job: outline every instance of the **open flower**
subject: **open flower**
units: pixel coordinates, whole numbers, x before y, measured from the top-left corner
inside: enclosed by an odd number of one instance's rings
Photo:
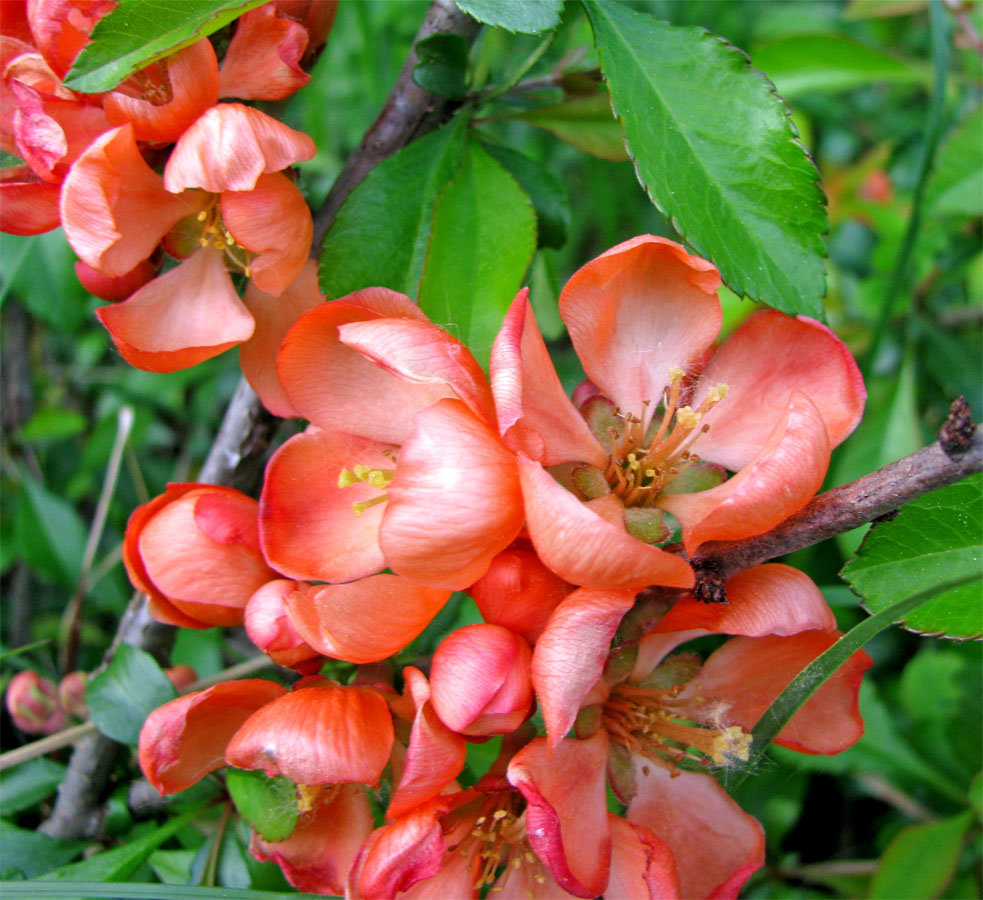
[[[753,316],[706,359],[721,322],[718,270],[665,238],[642,236],[615,247],[575,272],[560,296],[560,311],[589,380],[570,402],[563,393],[523,290],[511,307],[492,351],[491,377],[503,441],[518,454],[529,534],[542,561],[570,583],[600,588],[637,588],[650,584],[687,588],[694,582],[687,562],[657,546],[670,536],[663,515],[668,511],[681,523],[684,546],[691,554],[703,541],[746,537],[766,531],[807,503],[823,481],[831,450],[858,424],[865,398],[861,376],[846,348],[827,328],[812,320],[765,310]]]

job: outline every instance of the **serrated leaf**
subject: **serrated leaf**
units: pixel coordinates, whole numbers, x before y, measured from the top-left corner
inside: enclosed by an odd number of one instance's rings
[[[68,588],[74,588],[78,580],[86,539],[86,529],[79,515],[70,504],[47,489],[22,470],[20,483],[21,491],[15,527],[22,556],[32,569]]]
[[[65,774],[65,766],[43,757],[40,757],[17,765],[0,773],[0,808],[6,817],[34,806],[55,791]]]
[[[144,651],[125,643],[119,645],[109,666],[90,681],[87,687],[86,700],[92,720],[103,734],[123,744],[136,744],[144,721],[156,708],[177,696],[175,689],[154,658]]]
[[[530,264],[536,245],[536,218],[531,201],[512,176],[475,142],[468,142],[462,167],[441,193],[434,207],[433,229],[420,288],[419,305],[433,321],[445,327],[468,346],[482,365],[487,365],[493,340]]]
[[[983,543],[983,476],[975,475],[960,482],[927,495],[906,505],[893,520],[880,522],[871,529],[856,558],[847,563],[842,574],[873,613],[883,610],[897,600],[915,591],[928,591],[938,587],[938,593],[927,604],[901,619],[907,628],[920,633],[963,639],[983,635],[983,588],[980,577]],[[944,587],[959,580],[961,584]]]
[[[294,831],[299,816],[295,784],[284,776],[267,777],[263,772],[229,768],[226,774],[226,785],[241,816],[267,841],[283,841]]]
[[[875,83],[910,84],[930,84],[931,72],[927,66],[917,66],[861,44],[845,36],[834,34],[798,34],[758,46],[752,54],[752,63],[773,82],[779,94],[786,98],[792,98],[811,91],[830,93],[849,90]]]
[[[959,215],[980,217],[983,212],[983,110],[977,109],[964,120],[948,137],[939,152],[934,169],[926,188],[926,208],[934,215]]]
[[[457,6],[482,23],[514,32],[537,34],[554,28],[559,24],[564,0],[454,0]]]
[[[432,35],[416,43],[415,48],[419,62],[414,68],[412,76],[415,83],[426,91],[454,100],[463,100],[467,92],[467,67],[469,44],[461,35],[440,33]]]
[[[384,286],[416,298],[430,236],[434,203],[439,192],[460,168],[464,150],[465,119],[458,118],[443,128],[418,140],[375,167],[353,191],[341,208],[325,239],[320,259],[322,290],[332,299],[369,286]]]
[[[519,119],[547,131],[580,150],[593,156],[617,162],[626,161],[629,157],[621,124],[614,118],[609,97],[606,91],[584,97],[578,97],[559,103],[511,114],[512,118]]]
[[[966,833],[973,820],[972,812],[966,812],[951,818],[909,826],[901,830],[893,839],[884,852],[880,865],[872,880],[868,896],[874,900],[918,900],[922,898],[938,896],[954,875]]]
[[[699,28],[670,26],[610,0],[585,0],[604,74],[639,177],[656,206],[667,215],[687,242],[717,265],[731,290],[788,313],[822,317],[824,291],[823,238],[828,226],[816,169],[797,139],[783,102],[739,50]]]
[[[263,4],[267,0],[125,0],[96,24],[90,36],[91,40],[78,55],[64,80],[64,85],[77,93],[98,93],[111,90],[137,70],[220,29],[247,11]]]

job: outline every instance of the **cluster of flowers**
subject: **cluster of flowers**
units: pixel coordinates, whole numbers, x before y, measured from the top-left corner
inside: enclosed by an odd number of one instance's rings
[[[764,858],[763,834],[706,770],[748,758],[751,728],[790,679],[838,638],[834,617],[811,579],[784,564],[756,566],[726,581],[726,603],[699,602],[690,559],[703,542],[760,535],[799,509],[819,490],[833,448],[857,426],[866,396],[857,367],[842,343],[820,323],[771,311],[757,312],[716,348],[721,319],[716,268],[668,240],[644,235],[613,248],[577,271],[560,294],[560,311],[588,378],[567,398],[522,290],[509,311],[493,348],[489,379],[463,344],[427,320],[409,297],[373,287],[330,302],[315,301],[287,332],[263,397],[275,411],[311,422],[269,461],[259,503],[231,488],[179,483],[133,513],[123,555],[131,578],[160,620],[187,627],[241,625],[269,657],[303,676],[289,689],[266,679],[229,682],[173,700],[150,716],[140,738],[140,760],[147,777],[163,793],[179,791],[227,764],[295,782],[298,824],[286,839],[252,838],[256,858],[275,860],[298,889],[357,897],[472,897],[488,886],[508,897],[733,897]],[[806,703],[781,732],[778,743],[806,753],[838,753],[860,738],[857,688],[870,659],[860,651]],[[470,593],[485,621],[448,634],[424,669],[406,665],[398,679],[387,661],[419,635],[456,590]],[[499,759],[474,784],[460,784],[467,744],[502,735]],[[342,685],[318,674],[325,657],[359,664],[353,683]],[[706,659],[683,644],[708,635],[729,636]],[[607,784],[625,808],[623,816],[608,812]],[[385,805],[384,821],[376,828],[372,802]],[[538,707],[546,734],[531,726]],[[682,546],[666,544],[679,528]]]
[[[282,100],[310,81],[303,68],[315,58],[334,20],[336,0],[275,0],[240,17],[220,66],[213,45],[206,37],[147,67],[105,94],[78,94],[61,83],[96,23],[116,6],[116,0],[4,0],[0,50],[3,104],[0,113],[0,147],[25,162],[0,171],[1,230],[16,234],[39,234],[61,225],[79,260],[75,272],[88,291],[114,303],[96,312],[123,356],[133,365],[155,372],[188,367],[245,341],[254,345],[244,365],[248,377],[263,379],[252,364],[283,335],[266,336],[281,315],[296,318],[290,298],[276,302],[303,275],[313,233],[311,213],[287,168],[314,155],[314,141],[253,107],[218,99]],[[245,275],[250,282],[241,300],[229,273]],[[158,275],[168,255],[180,264]]]

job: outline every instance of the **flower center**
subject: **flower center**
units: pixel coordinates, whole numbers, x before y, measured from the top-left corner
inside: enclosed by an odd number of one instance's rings
[[[356,465],[350,470],[344,467],[339,474],[338,483],[339,488],[344,488],[361,482],[384,491],[380,495],[365,501],[353,502],[352,507],[356,515],[361,515],[365,510],[388,500],[388,495],[385,491],[395,475],[395,468],[381,469],[360,465]]]
[[[211,246],[225,254],[228,266],[231,270],[240,272],[247,277],[251,276],[250,266],[255,254],[238,244],[222,220],[218,203],[214,202],[197,214],[195,218],[203,226],[198,238],[198,245],[203,248]]]

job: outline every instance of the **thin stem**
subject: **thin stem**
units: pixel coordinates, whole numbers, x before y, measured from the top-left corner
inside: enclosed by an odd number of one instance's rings
[[[547,33],[537,46],[519,66],[514,73],[498,86],[489,90],[487,94],[481,95],[476,98],[479,103],[487,103],[507,93],[517,86],[525,74],[536,65],[552,44],[558,32],[554,30]]]

